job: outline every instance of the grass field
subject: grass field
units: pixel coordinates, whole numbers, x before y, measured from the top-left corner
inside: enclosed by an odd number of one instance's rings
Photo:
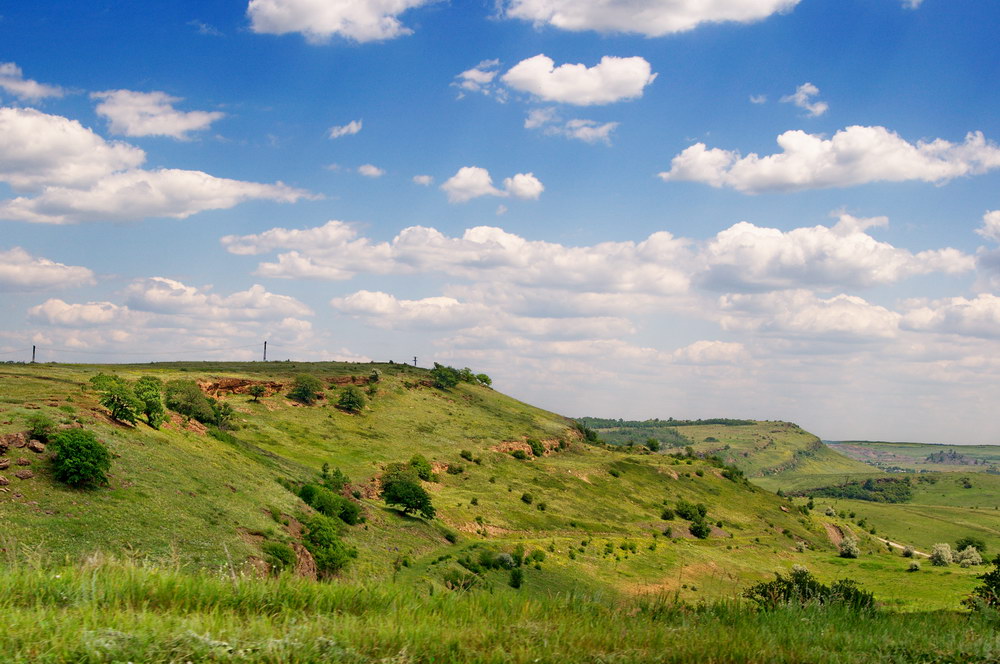
[[[724,477],[720,468],[702,459],[586,444],[572,422],[478,385],[461,384],[446,391],[430,387],[426,371],[400,365],[259,363],[231,364],[180,363],[129,366],[7,365],[0,367],[0,434],[23,431],[27,416],[42,412],[63,425],[92,429],[115,455],[109,487],[76,491],[54,481],[46,456],[13,449],[10,456],[27,455],[35,477],[0,487],[0,546],[15,584],[26,574],[76,580],[78,594],[90,582],[94,595],[54,604],[0,599],[4,618],[32,629],[7,629],[0,641],[29,662],[33,639],[55,639],[48,622],[63,610],[66,630],[51,652],[80,661],[162,661],[222,640],[267,662],[319,659],[320,634],[356,657],[397,657],[399,661],[526,661],[532,651],[553,659],[584,651],[609,654],[603,661],[658,661],[654,644],[662,644],[676,661],[709,656],[711,648],[693,638],[703,630],[714,633],[730,622],[746,632],[747,648],[763,647],[755,629],[776,639],[797,620],[772,619],[726,605],[748,585],[803,564],[825,582],[850,577],[874,593],[881,606],[896,612],[958,611],[982,570],[955,567],[907,573],[908,561],[886,549],[878,535],[924,547],[967,534],[981,534],[997,549],[996,477],[975,474],[973,490],[943,479],[920,494],[921,506],[843,506],[867,517],[877,536],[857,526],[854,520],[804,511],[760,486],[871,468],[835,453],[792,423],[766,422],[740,426],[700,425],[681,428],[696,452],[720,456],[760,475],[750,483]],[[264,542],[300,543],[298,525],[312,510],[281,484],[314,480],[324,462],[347,473],[366,521],[341,528],[343,540],[359,553],[340,576],[326,583],[242,578],[261,573]],[[344,599],[370,596],[386,613],[348,618],[349,610],[315,609],[286,644],[292,609],[282,609],[273,629],[262,615],[232,614],[225,604],[184,609],[152,603],[128,619],[120,601],[104,603],[115,591],[124,573],[129,583],[182,584],[189,573],[260,596],[286,586]],[[157,432],[144,424],[129,427],[110,420],[87,380],[100,371],[136,378],[142,375],[196,380],[236,410],[237,429],[219,437],[177,417]],[[405,515],[378,500],[377,479],[385,463],[407,460],[418,452],[434,463],[438,480],[423,483],[438,512],[433,521]],[[514,591],[506,569],[471,574],[460,560],[516,551],[539,553],[538,562],[523,566],[524,586]],[[364,411],[353,416],[332,406],[347,383],[363,383],[373,367],[383,372]],[[708,506],[709,538],[693,538],[687,520],[663,514],[683,500]],[[304,407],[285,396],[294,377],[306,371],[325,383],[324,399]],[[281,388],[256,402],[247,395],[213,389],[226,379],[261,381]],[[839,558],[827,525],[857,533],[863,554],[856,561]],[[874,623],[890,643],[922,618],[882,617]],[[674,608],[655,609],[675,623],[626,622],[668,596]],[[798,643],[803,652],[820,652],[836,642],[821,634]],[[527,439],[541,440],[549,451],[517,461],[509,451],[530,448]],[[499,640],[511,624],[529,645],[512,651]],[[458,621],[459,641],[439,638],[448,621]],[[87,562],[110,557],[131,562],[108,567]],[[453,591],[455,577],[474,584],[471,591]],[[980,648],[964,642],[956,622],[954,648]],[[652,644],[633,651],[622,645],[630,639]],[[602,634],[577,632],[575,620]],[[859,661],[851,654],[817,661]],[[122,650],[102,652],[93,639]],[[566,598],[588,598],[570,610]],[[566,612],[547,621],[538,616],[554,611]]]
[[[941,472],[1000,472],[1000,445],[952,445],[900,442],[850,441],[827,441],[827,445],[842,454],[884,470],[908,470],[920,472],[936,471]]]
[[[737,600],[691,605],[666,594],[620,599],[587,592],[526,596],[498,585],[489,592],[442,592],[407,584],[318,584],[287,576],[274,580],[188,573],[108,562],[87,566],[39,570],[19,564],[0,570],[0,609],[5,621],[0,633],[0,651],[11,664],[74,662],[82,664],[117,662],[260,662],[288,664],[313,662],[474,663],[519,664],[537,662],[743,662],[844,664],[859,663],[995,662],[1000,656],[1000,624],[993,615],[963,615],[951,612],[855,614],[835,607],[795,607],[763,612]]]

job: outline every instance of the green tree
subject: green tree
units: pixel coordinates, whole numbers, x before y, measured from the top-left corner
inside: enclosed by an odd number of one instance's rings
[[[205,395],[194,381],[179,379],[166,382],[165,388],[165,403],[168,408],[186,417],[191,418],[203,423],[209,424],[217,422],[217,416],[213,406],[213,401]]]
[[[446,389],[454,387],[459,383],[460,377],[459,371],[452,367],[441,365],[435,361],[434,367],[430,372],[432,381],[434,386],[440,389]]]
[[[361,391],[356,387],[352,386],[347,386],[341,393],[337,403],[337,407],[345,411],[352,413],[356,413],[361,412],[365,406],[365,398]]]
[[[96,437],[92,432],[82,429],[70,429],[54,435],[51,440],[51,448],[56,452],[52,462],[55,478],[72,486],[85,487],[107,484],[107,472],[110,468],[111,462],[110,452]]]
[[[266,395],[267,391],[263,385],[258,384],[254,384],[249,387],[248,392],[251,396],[254,402],[259,402],[260,398]]]
[[[141,411],[150,426],[157,430],[165,418],[165,410],[162,399],[162,382],[158,378],[151,376],[143,376],[135,383],[134,393],[141,405]]]
[[[981,537],[967,536],[958,540],[954,548],[954,551],[961,551],[969,547],[975,548],[980,554],[985,556],[987,551],[987,547],[985,542]]]
[[[317,378],[309,374],[300,374],[295,378],[292,389],[289,394],[289,397],[306,405],[311,405],[315,403],[323,388],[322,382]]]
[[[381,497],[387,505],[395,505],[403,508],[404,513],[409,514],[418,513],[428,519],[433,518],[436,512],[432,505],[430,496],[421,486],[413,469],[403,464],[391,464],[382,475],[382,482]]]
[[[484,386],[490,387],[492,384],[492,380],[488,375],[484,373],[479,373],[481,374],[476,374],[475,378],[478,383]]]
[[[106,389],[101,392],[100,401],[101,405],[108,409],[113,419],[134,425],[137,420],[137,414],[142,410],[142,404],[135,394],[131,386],[123,381],[110,384]]]
[[[1000,609],[1000,554],[992,562],[994,569],[976,577],[984,583],[974,588],[970,596],[963,600],[963,604],[974,610],[982,610],[987,608],[995,610]]]

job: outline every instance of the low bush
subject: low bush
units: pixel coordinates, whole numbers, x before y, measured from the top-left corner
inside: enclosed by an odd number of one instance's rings
[[[464,449],[459,452],[460,457],[468,461],[473,461],[473,454],[470,450]]]
[[[856,611],[873,611],[876,602],[872,593],[860,589],[855,581],[846,579],[837,581],[828,586],[820,582],[804,567],[795,565],[787,577],[778,572],[774,581],[760,583],[748,588],[743,592],[743,596],[755,602],[764,609],[771,610],[784,606],[831,605],[843,606]]]
[[[711,529],[710,525],[703,521],[693,521],[689,528],[692,535],[699,539],[707,539],[711,533]]]
[[[533,497],[531,493],[525,492],[520,498],[522,502],[529,505],[533,503]]]
[[[511,570],[508,585],[514,589],[518,589],[522,586],[524,577],[523,568],[518,567]]]
[[[433,468],[427,459],[423,456],[419,454],[415,454],[409,461],[409,465],[415,472],[419,479],[426,481],[431,481],[433,477]]]
[[[526,452],[520,449],[516,449],[511,452],[512,457],[519,460],[527,460],[528,456]]]
[[[908,572],[917,572],[921,570],[921,564],[917,561],[911,561],[907,569]]]
[[[526,442],[530,447],[533,455],[537,457],[543,456],[545,451],[544,445],[537,439],[529,438]]]
[[[362,411],[366,404],[365,396],[357,387],[351,386],[347,386],[341,393],[337,402],[337,408],[350,413],[358,413]]]
[[[288,545],[284,543],[267,541],[262,544],[262,550],[266,562],[270,565],[273,572],[279,572],[294,566],[296,562],[296,556],[293,549]]]
[[[26,417],[28,429],[28,433],[31,438],[39,440],[43,442],[48,442],[51,436],[55,431],[56,427],[55,422],[45,415],[41,413],[34,413]]]
[[[976,547],[968,546],[954,555],[954,562],[964,568],[977,565],[981,565],[983,563],[983,559]]]
[[[843,539],[838,546],[839,556],[843,558],[854,559],[858,558],[860,555],[860,549],[858,541],[856,538],[848,536]]]
[[[933,546],[930,558],[932,565],[937,566],[947,566],[953,562],[953,554],[950,545],[946,543],[938,543]]]
[[[311,405],[316,402],[323,389],[323,383],[317,378],[309,374],[300,374],[294,379],[293,386],[288,395],[290,398],[306,405]]]
[[[52,461],[53,471],[57,480],[76,487],[92,487],[107,484],[107,473],[111,465],[111,455],[107,447],[99,441],[92,432],[82,429],[70,429],[54,435],[51,439],[51,448],[55,455]]]
[[[1000,610],[1000,554],[992,561],[993,569],[976,577],[984,583],[974,588],[970,596],[963,601],[964,605],[976,611],[991,610]]]
[[[316,562],[317,570],[321,576],[330,576],[342,570],[352,559],[357,557],[357,551],[340,540],[338,523],[327,517],[318,513],[306,521],[306,536],[304,540],[304,544]]]

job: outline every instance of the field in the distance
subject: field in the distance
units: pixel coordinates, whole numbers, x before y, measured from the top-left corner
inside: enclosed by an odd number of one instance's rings
[[[929,443],[867,441],[824,441],[833,449],[844,455],[883,470],[898,471],[981,472],[1000,473],[1000,445],[948,445]]]

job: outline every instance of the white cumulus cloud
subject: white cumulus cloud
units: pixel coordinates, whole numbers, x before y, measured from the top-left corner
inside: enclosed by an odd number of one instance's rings
[[[110,131],[116,134],[135,137],[150,136],[166,136],[183,140],[188,139],[190,132],[205,130],[214,122],[225,116],[223,112],[191,111],[180,111],[174,108],[174,104],[183,100],[160,91],[142,92],[127,90],[110,90],[91,94],[92,99],[100,100],[96,107],[97,114],[108,119]]]
[[[334,35],[358,42],[382,41],[409,34],[413,31],[404,26],[398,17],[407,10],[428,4],[434,0],[250,0],[247,10],[253,32],[269,34],[301,33],[310,43],[324,43]]]
[[[145,153],[140,149],[122,142],[108,142],[76,121],[61,116],[46,114],[36,109],[0,108],[0,179],[20,191],[31,191],[47,185],[87,186],[116,171],[136,167],[145,162]]]
[[[722,315],[720,323],[724,330],[752,331],[780,337],[805,337],[817,340],[842,341],[873,340],[893,338],[898,334],[901,316],[897,313],[856,296],[840,294],[830,298],[820,298],[805,289],[772,293],[752,294],[731,294],[720,297],[719,305]]]
[[[566,64],[556,67],[553,60],[542,53],[518,63],[502,76],[502,81],[513,89],[528,93],[546,101],[580,105],[601,105],[641,97],[646,86],[652,83],[658,75],[651,72],[651,64],[642,57],[624,57],[604,56],[598,64],[588,68],[585,64]]]
[[[434,183],[434,178],[429,175],[422,174],[413,176],[412,181],[416,184],[423,186],[429,186]]]
[[[983,293],[974,298],[956,297],[933,300],[911,300],[904,303],[905,309],[903,320],[903,326],[908,329],[918,331],[944,333],[993,339],[1000,339],[1000,297],[992,294]]]
[[[353,120],[345,125],[331,127],[328,132],[328,137],[331,139],[336,139],[345,136],[358,134],[362,129],[362,120]]]
[[[798,87],[793,94],[784,96],[779,100],[783,103],[791,103],[800,108],[807,111],[810,117],[817,117],[823,115],[829,108],[829,103],[812,99],[819,94],[819,89],[811,83],[807,82]]]
[[[95,281],[93,272],[86,267],[65,265],[42,257],[33,256],[21,247],[14,247],[5,251],[0,249],[0,292],[41,290],[92,285]]]
[[[24,101],[38,101],[50,97],[60,97],[65,94],[61,87],[39,83],[33,80],[24,78],[22,70],[13,62],[0,63],[0,89]]]
[[[658,174],[663,180],[701,182],[716,187],[729,187],[745,193],[800,190],[851,186],[882,181],[898,182],[912,180],[941,183],[963,176],[981,174],[1000,167],[1000,147],[984,138],[982,132],[970,132],[962,143],[953,143],[943,139],[910,143],[885,127],[851,126],[837,132],[829,139],[799,130],[788,131],[778,136],[777,141],[783,152],[762,157],[754,153],[742,157],[739,152],[707,147],[704,143],[697,143],[673,158],[670,171]]]
[[[385,174],[384,170],[372,164],[364,164],[358,167],[358,173],[366,177],[373,178],[379,178]]]
[[[986,212],[983,217],[983,223],[982,227],[978,228],[975,232],[983,237],[991,240],[1000,242],[1000,210]]]
[[[760,20],[779,12],[788,11],[796,6],[800,0],[538,0],[504,0],[501,6],[506,17],[527,20],[539,25],[548,24],[563,30],[636,33],[653,37],[690,30],[701,24],[731,21],[745,23]]]
[[[765,291],[808,287],[825,289],[858,288],[894,283],[911,276],[936,272],[958,274],[971,271],[976,263],[974,258],[955,249],[928,250],[915,254],[887,243],[878,241],[866,232],[869,228],[883,226],[889,222],[885,217],[862,219],[843,214],[835,226],[802,227],[785,232],[778,229],[758,227],[748,222],[740,222],[719,233],[706,244],[701,255],[705,267],[699,276],[700,283],[709,289],[734,292]]]
[[[127,221],[153,217],[185,218],[202,211],[229,208],[248,200],[268,200],[290,203],[310,196],[307,192],[281,184],[263,184],[215,177],[204,172],[173,169],[133,170],[108,175],[86,189],[56,186],[46,187],[35,197],[19,197],[0,202],[0,219],[5,219],[38,223],[59,224],[93,221]]]
[[[519,173],[504,179],[504,189],[499,189],[493,186],[492,178],[487,169],[476,166],[467,166],[461,168],[450,178],[441,185],[441,189],[446,193],[450,202],[455,203],[465,202],[483,196],[513,197],[523,199],[538,199],[544,190],[543,183],[532,173]]]

